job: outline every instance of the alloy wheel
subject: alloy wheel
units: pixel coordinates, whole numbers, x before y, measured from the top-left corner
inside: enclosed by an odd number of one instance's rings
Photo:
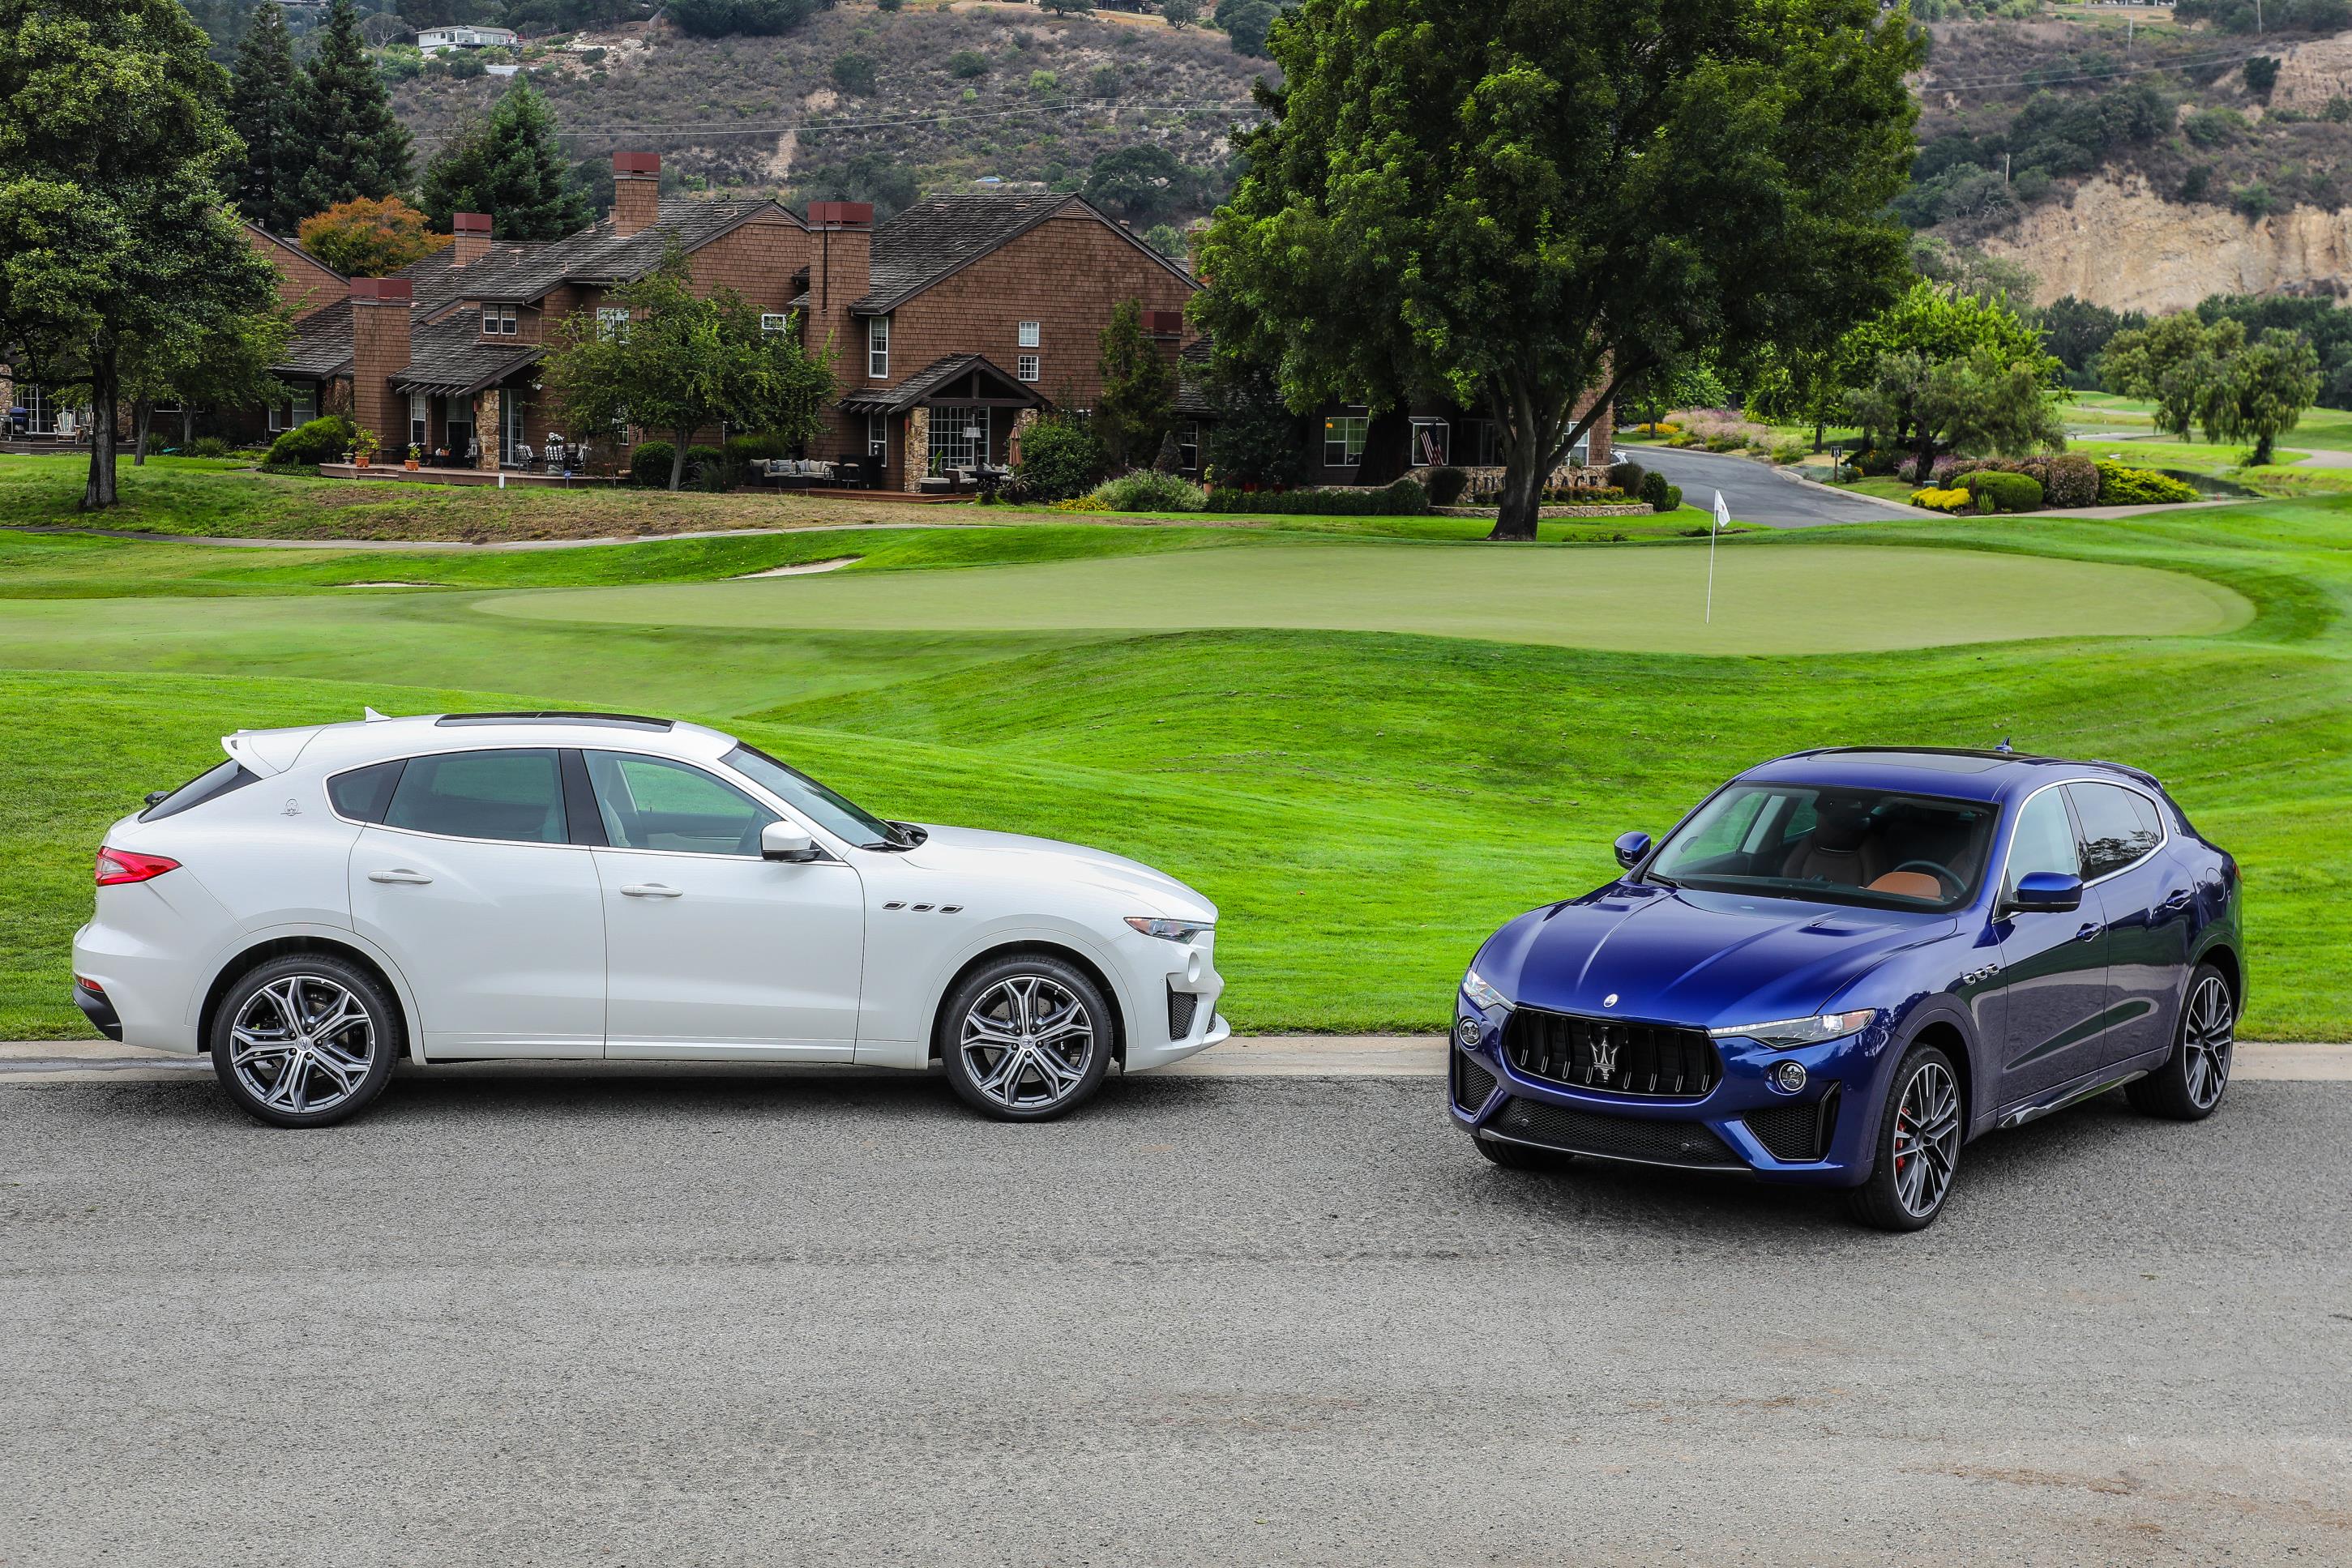
[[[1075,1092],[1085,1080],[1096,1037],[1093,1019],[1080,998],[1051,977],[1034,974],[1010,976],[987,988],[967,1011],[961,1027],[959,1048],[972,1085],[988,1100],[1011,1110],[1032,1111],[1052,1106]]]
[[[1919,1064],[1902,1091],[1895,1119],[1893,1145],[1895,1197],[1913,1218],[1931,1216],[1943,1201],[1956,1170],[1960,1134],[1959,1099],[1953,1075],[1942,1062],[1931,1059]]]
[[[2226,1085],[2233,1054],[2234,1030],[2233,1007],[2226,985],[2217,977],[2208,975],[2198,988],[2185,1012],[2184,1062],[2187,1092],[2197,1111],[2208,1111],[2215,1104]]]
[[[299,1113],[313,1113],[338,1107],[362,1088],[375,1060],[376,1031],[365,1003],[341,982],[320,975],[298,974],[273,979],[248,996],[230,1027],[231,1065],[240,1083],[265,1107]]]

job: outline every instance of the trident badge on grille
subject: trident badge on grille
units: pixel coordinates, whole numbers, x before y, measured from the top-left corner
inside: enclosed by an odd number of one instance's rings
[[[1612,1035],[1612,1031],[1606,1028],[1595,1028],[1592,1036],[1592,1066],[1595,1076],[1603,1080],[1613,1078],[1622,1042]]]

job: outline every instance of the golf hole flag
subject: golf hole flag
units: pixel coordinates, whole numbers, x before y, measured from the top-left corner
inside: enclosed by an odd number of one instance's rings
[[[1713,515],[1710,529],[1707,583],[1704,621],[1711,624],[1712,589],[1715,569],[1715,541],[1721,529],[1729,525],[1731,520],[1727,503],[1718,489],[1715,494]]]

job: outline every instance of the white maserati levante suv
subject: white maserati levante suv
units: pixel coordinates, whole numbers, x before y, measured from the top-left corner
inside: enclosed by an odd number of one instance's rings
[[[1114,1060],[1131,1071],[1172,1061],[1225,1039],[1209,901],[1177,881],[1128,859],[1041,839],[885,821],[733,737],[695,725],[623,716],[538,712],[408,717],[234,734],[223,739],[227,760],[110,828],[96,861],[96,915],[74,939],[75,999],[101,1032],[130,1044],[209,1054],[226,1092],[254,1117],[289,1127],[351,1116],[379,1093],[401,1053],[418,1062],[491,1058],[853,1062],[920,1070],[937,1059],[958,1094],[986,1115],[1031,1120],[1066,1112],[1093,1094]]]

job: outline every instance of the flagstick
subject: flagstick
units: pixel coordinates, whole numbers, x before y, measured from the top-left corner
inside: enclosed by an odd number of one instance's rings
[[[1710,520],[1710,544],[1704,622],[1711,624],[1712,587],[1715,572],[1716,543],[1724,506],[1720,492],[1717,491],[1716,510]]]

